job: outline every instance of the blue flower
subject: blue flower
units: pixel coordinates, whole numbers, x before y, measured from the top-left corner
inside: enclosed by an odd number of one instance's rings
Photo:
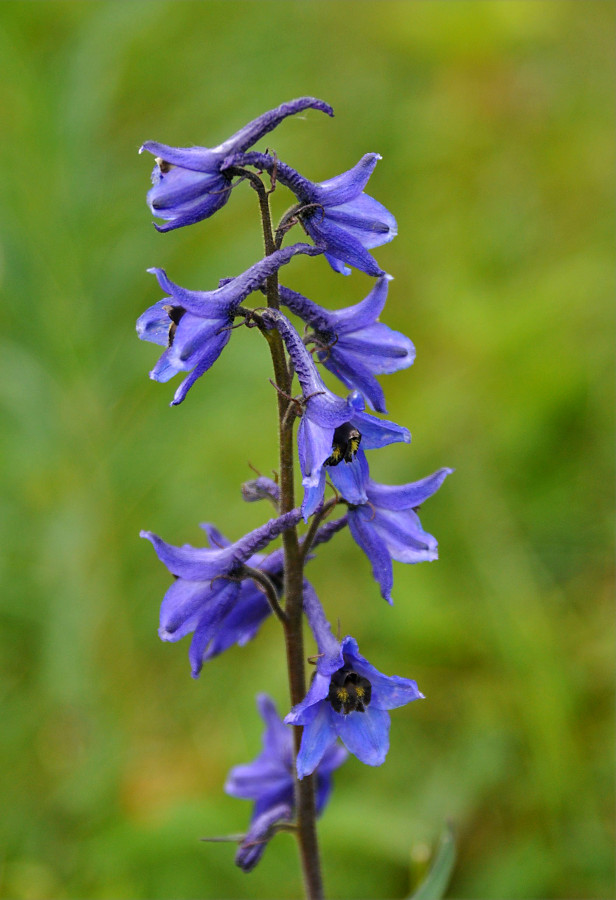
[[[297,435],[299,457],[305,491],[302,509],[305,520],[313,513],[323,498],[327,470],[352,461],[356,454],[360,443],[366,449],[376,449],[398,441],[411,442],[409,430],[390,421],[381,420],[364,412],[365,405],[362,396],[356,391],[350,394],[346,400],[336,396],[324,384],[311,357],[298,334],[286,317],[277,311],[267,309],[260,314],[266,328],[277,328],[284,340],[303,392],[304,408]]]
[[[287,263],[297,254],[318,255],[321,250],[308,244],[300,243],[275,252],[261,260],[237,277],[226,280],[222,286],[212,291],[191,291],[174,284],[163,269],[155,268],[147,270],[156,275],[161,287],[168,295],[149,308],[137,321],[137,332],[141,339],[161,345],[166,348],[149,376],[156,381],[165,382],[181,371],[190,373],[178,387],[171,405],[180,404],[195,381],[213,365],[230,339],[232,323],[238,307],[247,296],[261,286],[263,280]]]
[[[230,796],[254,801],[250,827],[238,849],[235,863],[245,871],[249,871],[261,860],[274,825],[290,821],[294,814],[293,730],[282,723],[277,713],[274,703],[266,694],[257,696],[257,706],[266,726],[263,738],[263,751],[252,763],[234,767],[230,772],[224,789]],[[316,812],[321,814],[329,798],[332,787],[332,772],[344,762],[348,755],[345,749],[339,745],[330,747],[323,756],[316,773]]]
[[[332,672],[329,660],[319,659],[312,683],[304,700],[297,704],[285,718],[285,723],[304,726],[300,750],[297,759],[297,774],[300,779],[314,771],[339,736],[349,751],[365,764],[376,766],[384,763],[389,747],[390,709],[397,708],[423,696],[419,691],[415,681],[397,676],[388,677],[376,669],[358,653],[357,641],[348,635],[341,644],[341,666]]]
[[[349,504],[348,524],[355,541],[363,549],[371,563],[374,577],[380,586],[382,597],[392,604],[393,570],[392,560],[408,563],[434,560],[438,558],[436,539],[423,530],[416,509],[439,489],[445,479],[453,470],[449,468],[442,468],[421,480],[401,485],[386,485],[375,482],[370,478],[365,454],[360,450],[352,464],[329,470],[330,477],[335,487]]]
[[[236,643],[243,645],[253,637],[270,610],[267,600],[253,582],[240,578],[244,565],[259,569],[270,577],[275,587],[282,585],[283,551],[275,551],[264,558],[255,554],[285,530],[297,524],[301,517],[300,511],[296,509],[265,524],[232,544],[211,525],[203,524],[212,548],[195,548],[189,545],[178,547],[168,544],[155,534],[143,530],[140,534],[152,542],[159,558],[176,578],[166,593],[161,606],[159,635],[162,640],[175,642],[194,631],[189,653],[193,678],[198,677],[204,662]]]
[[[221,145],[210,149],[202,147],[176,148],[153,141],[145,141],[139,152],[148,151],[156,157],[156,164],[152,173],[152,186],[146,198],[153,215],[168,221],[163,225],[154,225],[158,231],[164,232],[201,221],[216,212],[228,201],[231,190],[231,177],[221,172],[221,164],[229,154],[241,152],[252,146],[287,117],[308,108],[314,108],[333,116],[333,110],[329,105],[315,98],[305,97],[288,102],[260,116],[245,126]]]
[[[251,165],[275,174],[276,180],[290,188],[296,196],[301,206],[296,212],[305,230],[317,244],[325,247],[326,258],[335,271],[348,275],[352,266],[372,276],[380,276],[384,274],[368,250],[391,241],[397,234],[396,219],[382,204],[362,192],[381,155],[374,153],[366,154],[351,170],[321,183],[311,182],[289,166],[266,154],[252,152],[244,154],[232,154],[223,162],[223,167]]]
[[[379,278],[366,298],[354,306],[334,311],[330,311],[286,287],[280,287],[280,297],[285,306],[311,326],[314,331],[308,335],[308,340],[315,343],[317,359],[349,388],[359,390],[366,398],[371,406],[379,412],[386,412],[384,393],[374,374],[388,374],[409,367],[415,359],[415,349],[409,338],[377,321],[387,299],[388,283],[393,277],[386,275]]]
[[[243,565],[259,570],[268,577],[280,599],[283,587],[284,552],[278,549],[265,556],[256,552],[277,534],[299,521],[299,512],[295,511],[284,521],[274,520],[233,544],[208,522],[202,524],[212,549],[196,549],[187,545],[181,548],[171,546],[149,532],[142,532],[154,545],[159,557],[175,577],[161,603],[159,635],[163,641],[176,642],[193,632],[189,655],[193,677],[198,678],[204,663],[235,645],[243,646],[254,638],[263,623],[271,613],[271,608],[262,590],[242,572]],[[330,655],[337,652],[333,636],[327,637],[327,629],[323,622],[324,616],[314,590],[308,581],[304,581],[304,607],[311,627],[325,637],[321,651]],[[318,530],[311,545],[312,549],[330,540],[336,532],[348,523],[344,517],[324,523]]]

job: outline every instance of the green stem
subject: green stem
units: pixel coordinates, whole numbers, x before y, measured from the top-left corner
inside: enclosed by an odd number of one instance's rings
[[[303,701],[306,692],[305,657],[303,642],[303,570],[304,558],[295,527],[283,532],[285,616],[284,627],[291,706]],[[276,330],[264,332],[268,342],[273,363],[278,403],[280,514],[288,512],[295,507],[294,478],[293,416],[286,416],[292,383],[282,338]],[[298,842],[307,900],[323,900],[323,890],[316,829],[316,813],[313,775],[300,780],[295,777],[296,834]],[[270,256],[276,249],[269,205],[269,196],[260,178],[253,173],[240,169],[241,174],[247,177],[258,195],[263,229],[265,253]],[[277,272],[266,280],[268,308],[280,309]],[[295,758],[299,751],[303,728],[293,725]]]

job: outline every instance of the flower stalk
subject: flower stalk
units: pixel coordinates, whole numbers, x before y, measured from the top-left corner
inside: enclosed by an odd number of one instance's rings
[[[295,706],[304,698],[306,691],[303,632],[303,570],[305,557],[304,548],[300,547],[296,526],[285,531],[282,536],[284,555],[284,589],[285,603],[283,627],[284,631],[291,705]],[[280,510],[282,515],[295,507],[293,429],[294,416],[287,416],[292,379],[290,375],[283,340],[277,330],[263,331],[269,345],[277,390],[278,409]],[[309,900],[320,900],[324,897],[316,827],[316,810],[313,777],[298,780],[294,764],[296,831],[306,895]],[[250,183],[258,194],[265,253],[271,256],[276,250],[269,203],[269,195],[260,179],[251,173]],[[267,304],[270,309],[278,310],[280,306],[277,271],[266,279]],[[294,763],[300,750],[303,727],[293,726]]]
[[[257,195],[265,256],[245,271],[207,290],[189,290],[170,280],[164,269],[151,269],[165,295],[138,317],[138,337],[164,348],[149,377],[163,383],[181,375],[171,406],[182,404],[191,388],[216,362],[237,327],[257,328],[267,341],[272,362],[277,403],[278,480],[261,475],[241,487],[246,503],[266,499],[274,505],[276,516],[233,542],[210,523],[202,523],[209,546],[174,545],[150,531],[142,531],[173,578],[161,603],[159,637],[172,643],[193,634],[188,653],[193,678],[198,678],[205,663],[230,648],[252,641],[267,617],[276,616],[284,632],[291,710],[281,719],[272,699],[260,693],[256,704],[265,724],[262,753],[250,764],[232,767],[225,789],[229,795],[255,802],[247,832],[229,837],[238,844],[235,863],[247,873],[259,863],[269,841],[281,830],[293,831],[297,839],[307,899],[318,900],[324,896],[315,823],[332,793],[332,773],[351,754],[368,766],[383,765],[389,748],[390,711],[423,697],[412,678],[385,675],[360,654],[357,641],[350,634],[340,641],[340,619],[336,637],[313,586],[303,573],[316,550],[345,528],[371,562],[374,579],[383,598],[392,604],[393,562],[415,563],[437,558],[437,540],[423,530],[416,511],[452,470],[443,468],[419,481],[398,485],[377,484],[371,477],[366,453],[412,439],[407,428],[365,411],[386,412],[385,395],[375,376],[410,367],[416,354],[410,339],[380,322],[391,278],[368,252],[394,238],[398,229],[393,215],[364,190],[380,155],[368,152],[351,170],[322,182],[314,183],[271,154],[252,151],[250,147],[288,117],[309,108],[333,115],[329,104],[304,96],[262,114],[217,147],[176,148],[149,140],[141,148],[156,156],[148,202],[153,213],[165,223],[155,228],[164,232],[202,222],[227,204],[236,185],[249,184]],[[299,255],[322,256],[336,273],[348,275],[353,267],[376,279],[368,295],[354,306],[331,310],[280,284],[278,270]],[[297,201],[273,229],[269,196],[278,185],[293,191]],[[326,368],[351,392],[344,398],[326,385],[317,366]],[[299,223],[310,240],[282,247],[286,234]],[[307,658],[303,636],[305,615],[318,652]],[[301,504],[295,505],[295,440],[303,490]],[[243,305],[249,295],[265,294],[268,305]],[[281,306],[310,329],[302,337]],[[307,687],[305,665],[308,660],[316,667]],[[338,504],[347,506],[342,516],[327,519]],[[323,499],[328,477],[336,496]],[[261,552],[279,536],[283,547]],[[306,528],[300,540],[297,528],[303,518]],[[301,392],[293,397],[295,377]]]

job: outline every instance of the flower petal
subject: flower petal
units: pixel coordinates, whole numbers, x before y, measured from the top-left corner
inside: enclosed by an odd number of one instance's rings
[[[351,169],[326,181],[314,185],[314,202],[321,204],[326,207],[334,207],[352,200],[362,193],[377,163],[382,157],[376,153],[368,153]]]
[[[303,592],[303,607],[319,651],[318,670],[321,675],[326,676],[332,674],[344,665],[344,661],[340,644],[336,639],[333,634],[315,590],[308,581],[304,579]]]
[[[240,584],[234,581],[227,584],[216,593],[216,601],[205,609],[194,632],[192,641],[189,650],[189,658],[191,665],[191,673],[193,678],[198,678],[204,662],[204,655],[208,644],[215,635],[222,621],[238,598]]]
[[[359,653],[357,642],[350,636],[346,636],[342,645],[346,662],[358,673],[370,681],[372,688],[372,694],[370,708],[374,707],[378,709],[387,710],[403,706],[416,699],[425,697],[418,689],[415,681],[397,676],[386,676],[378,670]]]
[[[296,762],[297,776],[300,780],[314,771],[329,748],[336,740],[336,731],[332,721],[333,710],[328,702],[320,702],[309,711],[308,720],[304,727],[300,749]],[[329,677],[327,683],[329,691]]]
[[[375,766],[381,765],[385,760],[389,747],[390,716],[385,710],[378,709],[371,704],[363,713],[355,711],[345,716],[336,713],[335,726],[338,734],[348,749],[352,753],[362,762],[368,765]]]
[[[379,419],[367,413],[357,412],[349,419],[362,435],[362,448],[367,449],[375,449],[383,447],[395,442],[411,443],[411,436],[408,429],[393,422]]]
[[[340,268],[340,264],[346,264],[375,277],[385,274],[357,237],[346,227],[342,227],[330,219],[329,214],[324,216],[318,209],[317,212],[302,218],[305,229],[315,243],[325,249],[326,256],[331,263],[330,256],[338,263],[332,267],[337,271],[347,275],[346,269]]]
[[[363,549],[371,563],[373,575],[380,587],[382,597],[389,603],[393,603],[391,596],[391,591],[393,587],[393,568],[390,554],[386,544],[374,528],[371,521],[371,510],[365,507],[358,507],[357,509],[349,510],[348,521],[352,536],[358,545]]]
[[[366,488],[369,474],[367,461],[364,453],[360,447],[354,460],[350,463],[342,462],[334,467],[328,467],[327,472],[334,486],[348,504],[361,505],[367,503]]]
[[[374,515],[373,528],[379,535],[385,543],[392,558],[405,563],[415,563],[423,561],[432,561],[438,558],[437,548],[438,544],[435,538],[423,530],[418,517],[412,510],[394,511],[377,508]]]
[[[252,821],[249,829],[236,854],[235,862],[244,872],[249,872],[257,865],[264,853],[268,842],[271,836],[271,829],[277,822],[290,820],[292,816],[292,808],[287,804],[282,803],[272,807],[258,816]]]
[[[389,242],[397,236],[397,224],[394,217],[383,204],[367,194],[362,194],[349,202],[327,209],[327,217],[330,222],[343,229],[352,236],[365,248],[373,248]]]
[[[331,311],[330,316],[335,331],[340,335],[355,331],[372,325],[378,318],[384,307],[387,298],[389,282],[394,279],[392,275],[386,274],[378,278],[369,294],[360,302],[356,305],[339,310]]]
[[[371,481],[368,486],[368,492],[370,500],[374,505],[391,510],[403,510],[418,507],[423,503],[439,489],[446,477],[455,470],[449,468],[442,468],[420,480],[402,485],[391,485],[381,484]]]

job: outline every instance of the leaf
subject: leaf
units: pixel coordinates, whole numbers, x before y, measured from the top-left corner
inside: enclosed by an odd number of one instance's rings
[[[444,896],[450,880],[454,866],[456,853],[454,833],[452,825],[448,823],[442,835],[438,849],[433,862],[427,875],[418,888],[408,900],[441,900]]]

